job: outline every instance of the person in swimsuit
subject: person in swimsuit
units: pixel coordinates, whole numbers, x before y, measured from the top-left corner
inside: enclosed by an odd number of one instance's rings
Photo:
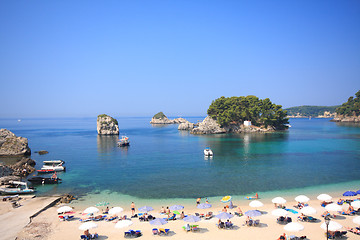
[[[201,197],[197,198],[196,202],[198,206],[200,204],[201,198],[199,198]]]
[[[135,206],[134,202],[131,203],[131,207],[132,215],[136,214],[135,213]]]

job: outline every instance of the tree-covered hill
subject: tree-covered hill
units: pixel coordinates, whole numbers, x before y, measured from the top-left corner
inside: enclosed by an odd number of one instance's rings
[[[338,106],[315,106],[303,105],[305,106],[301,106],[291,107],[286,109],[289,116],[293,116],[312,117],[317,117],[321,115],[324,115],[325,112],[335,113],[336,108],[340,107]]]
[[[336,113],[340,115],[347,116],[359,116],[360,114],[360,89],[355,95],[356,97],[354,98],[353,96],[349,97],[348,101],[344,103],[339,107],[336,109]]]
[[[231,124],[241,124],[245,121],[251,121],[252,125],[260,127],[262,126],[266,127],[271,126],[278,130],[282,130],[287,128],[286,124],[288,124],[287,114],[285,110],[283,110],[281,105],[277,105],[272,103],[269,98],[263,99],[259,99],[257,96],[245,96],[235,97],[221,97],[212,102],[207,112],[209,116],[216,120],[222,127],[227,126]]]

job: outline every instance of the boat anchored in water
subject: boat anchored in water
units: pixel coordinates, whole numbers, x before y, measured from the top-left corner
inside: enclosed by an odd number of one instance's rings
[[[25,194],[34,193],[35,191],[34,189],[28,188],[27,184],[26,182],[14,181],[9,181],[10,186],[8,187],[4,187],[0,188],[0,193],[5,194]]]
[[[41,167],[41,172],[44,173],[48,173],[52,171],[54,172],[59,171],[65,171],[66,169],[63,165],[65,162],[62,160],[51,160],[47,161],[43,161],[44,164],[42,168]]]
[[[128,146],[130,145],[130,142],[128,137],[126,136],[122,136],[121,140],[120,138],[117,144],[119,147]]]
[[[30,182],[34,184],[56,184],[61,183],[61,179],[59,178],[55,175],[56,176],[50,177],[52,178],[46,177],[41,177],[39,176],[33,177],[27,180]]]
[[[213,156],[213,154],[212,150],[208,147],[207,146],[204,150],[204,155],[207,156],[211,156],[209,157]]]

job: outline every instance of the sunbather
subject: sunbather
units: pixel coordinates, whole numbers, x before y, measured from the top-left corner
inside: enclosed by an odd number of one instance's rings
[[[342,205],[344,202],[344,200],[340,198],[337,202],[338,205]]]
[[[166,209],[166,212],[165,213],[169,215],[170,214],[170,210],[168,206]]]
[[[166,211],[164,207],[162,205],[161,211],[160,209],[160,213],[166,213]]]
[[[227,212],[227,208],[225,206],[222,210],[222,212]]]
[[[356,228],[345,227],[347,230],[358,235],[360,235],[360,230]]]
[[[180,217],[181,219],[185,218],[185,215],[183,210],[182,213],[181,212]]]
[[[286,238],[286,234],[285,233],[281,235],[278,239],[279,240],[285,240]]]
[[[239,216],[242,216],[243,214],[242,210],[241,209],[239,205],[236,211],[235,209],[235,213],[238,213]]]

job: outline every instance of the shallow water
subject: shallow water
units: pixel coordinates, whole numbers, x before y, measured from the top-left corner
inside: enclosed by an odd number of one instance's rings
[[[118,136],[98,136],[96,130],[96,118],[36,119],[24,119],[20,122],[15,119],[0,119],[0,128],[7,128],[19,136],[27,137],[32,151],[46,150],[50,153],[45,155],[32,154],[32,158],[38,162],[36,168],[40,169],[44,160],[63,159],[66,163],[67,171],[58,175],[64,182],[56,186],[37,186],[38,194],[72,193],[78,195],[90,193],[97,195],[110,194],[117,196],[129,196],[141,199],[193,198],[200,196],[247,195],[256,192],[272,192],[314,187],[322,185],[347,183],[360,180],[360,128],[356,125],[341,125],[331,122],[327,119],[290,119],[292,127],[286,132],[263,134],[254,134],[195,136],[177,129],[177,125],[155,126],[149,124],[150,118],[118,118],[121,133],[126,134],[130,139],[131,145],[123,149],[116,146]],[[214,158],[204,158],[203,149],[208,146],[214,151]],[[193,122],[204,118],[186,118]]]

